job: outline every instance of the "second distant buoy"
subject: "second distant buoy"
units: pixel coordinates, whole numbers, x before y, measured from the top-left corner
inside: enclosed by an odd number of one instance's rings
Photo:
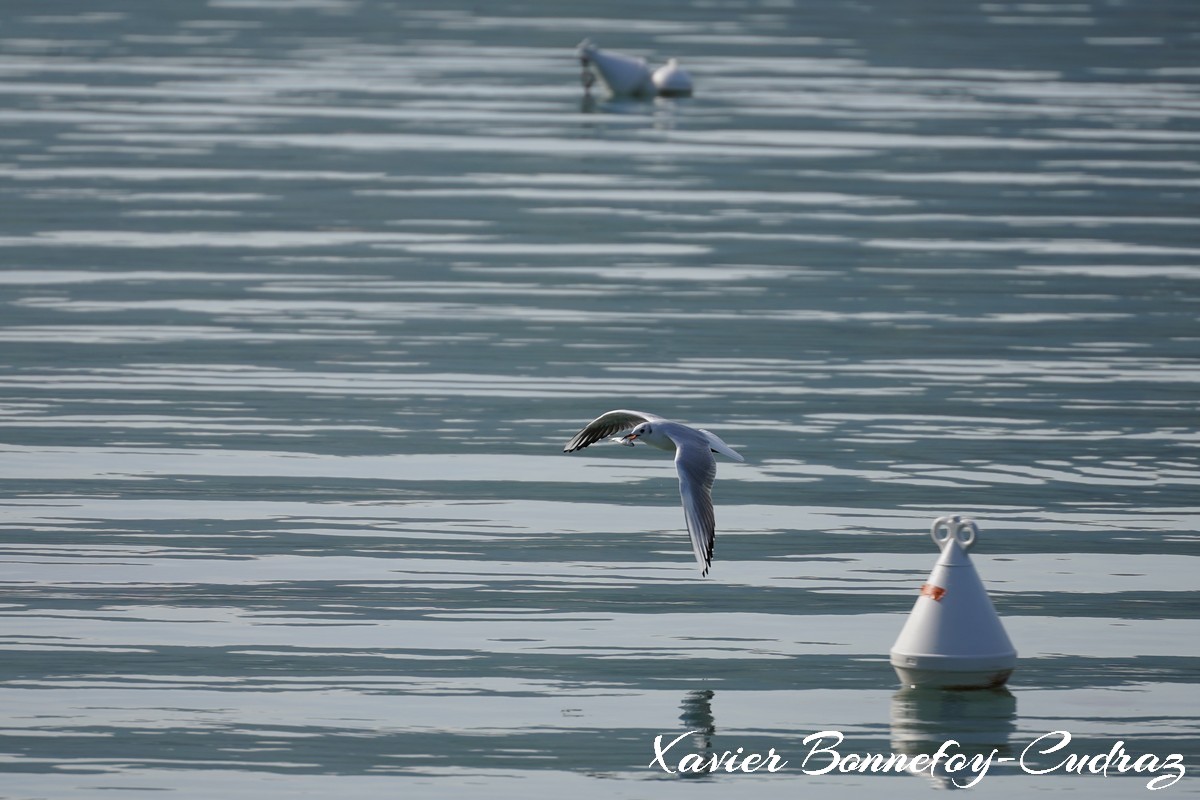
[[[671,58],[668,63],[655,71],[652,76],[652,80],[659,95],[668,97],[691,96],[693,89],[693,85],[691,75],[679,65],[677,59]]]

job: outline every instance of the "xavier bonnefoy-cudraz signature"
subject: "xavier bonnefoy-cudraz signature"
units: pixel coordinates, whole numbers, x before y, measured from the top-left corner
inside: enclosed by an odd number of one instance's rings
[[[1172,787],[1185,775],[1182,755],[1178,753],[1163,755],[1139,752],[1124,741],[1115,741],[1109,749],[1086,752],[1072,746],[1073,735],[1066,731],[1051,731],[1033,740],[1016,755],[1001,756],[999,749],[966,751],[955,739],[947,740],[933,752],[912,754],[848,752],[843,733],[827,729],[811,734],[802,740],[805,749],[790,756],[771,748],[765,753],[746,752],[744,748],[701,754],[690,752],[680,743],[701,731],[688,731],[673,738],[659,734],[654,741],[654,758],[647,766],[672,774],[780,772],[794,770],[806,775],[902,772],[939,776],[962,788],[973,786],[985,778],[992,766],[997,764],[1014,765],[1029,775],[1065,774],[1148,777],[1146,788],[1152,791]]]

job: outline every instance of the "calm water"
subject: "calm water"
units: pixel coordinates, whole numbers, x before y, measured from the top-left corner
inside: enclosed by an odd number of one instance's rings
[[[809,733],[841,730],[849,752],[915,752],[949,738],[1014,756],[1048,731],[1070,731],[1073,752],[1183,753],[1190,773],[1165,794],[1195,794],[1200,766],[1200,451],[1200,11],[1192,0],[1099,3],[913,2],[474,3],[272,0],[92,3],[8,1],[0,34],[0,793],[5,798],[215,797],[510,798],[925,796],[939,783],[928,776],[800,773]],[[973,515],[984,531],[973,556],[1022,658],[1007,693],[901,693],[886,656],[935,558],[928,523],[949,511]],[[599,446],[567,457],[560,447],[589,418],[622,406],[709,426],[748,458],[719,464],[715,568],[702,580],[689,553],[671,460],[659,452]],[[572,48],[583,37],[660,62],[677,55],[696,77],[694,99],[638,103],[584,97]],[[791,761],[783,772],[680,780],[650,767],[654,736],[704,730],[677,750],[776,749]],[[1100,798],[1143,796],[1148,777],[1039,776],[999,764],[973,790],[989,798],[1050,791]]]

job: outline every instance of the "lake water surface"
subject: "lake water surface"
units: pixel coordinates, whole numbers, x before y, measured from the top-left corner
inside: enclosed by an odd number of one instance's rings
[[[1181,754],[1189,772],[1164,795],[1195,794],[1200,763],[1200,9],[1194,2],[840,2],[501,3],[272,0],[8,2],[0,40],[0,797],[368,798],[922,797],[947,784],[944,775],[804,774],[808,735],[836,729],[849,753],[915,753],[948,739],[1015,758],[1044,733],[1068,730],[1071,746],[1025,765],[1049,770],[1067,753]],[[902,692],[887,654],[937,556],[927,528],[942,513],[970,514],[983,530],[973,557],[1021,658],[1006,692]],[[567,456],[561,446],[586,421],[611,408],[637,408],[710,428],[747,458],[718,464],[716,561],[703,580],[691,556],[668,455],[601,445]],[[694,98],[639,102],[584,95],[573,47],[584,37],[657,63],[678,56],[698,84]],[[1058,791],[1091,798],[1141,797],[1151,776],[1035,775],[1015,761],[997,765],[971,790],[989,798]],[[786,769],[683,780],[651,766],[654,738],[700,730],[673,752],[781,752]]]

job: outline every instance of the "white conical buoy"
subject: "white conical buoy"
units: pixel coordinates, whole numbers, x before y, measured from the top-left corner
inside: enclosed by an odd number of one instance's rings
[[[656,70],[652,76],[653,83],[659,95],[664,96],[688,96],[692,94],[693,88],[691,76],[688,72],[678,65],[677,59],[671,58],[666,65]]]
[[[901,682],[907,686],[953,688],[981,688],[1002,686],[1016,666],[1017,654],[966,551],[972,547],[978,537],[978,528],[972,520],[955,516],[938,518],[934,523],[930,533],[941,548],[941,554],[894,645],[890,652],[890,660]]]
[[[586,74],[590,72],[602,81],[613,96],[622,97],[652,96],[656,91],[650,71],[644,59],[601,50],[586,38],[577,48],[578,55],[584,67]]]

